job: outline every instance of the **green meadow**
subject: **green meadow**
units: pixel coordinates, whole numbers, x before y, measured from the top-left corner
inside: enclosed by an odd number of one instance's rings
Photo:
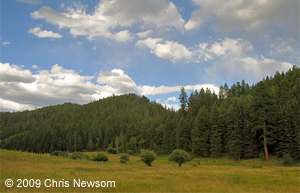
[[[68,158],[55,157],[48,154],[38,154],[15,151],[1,150],[0,156],[1,162],[1,175],[0,184],[1,192],[300,192],[300,187],[299,164],[289,167],[284,167],[281,159],[271,157],[268,162],[258,159],[235,161],[224,157],[219,159],[207,158],[194,158],[192,162],[184,163],[180,169],[178,165],[168,161],[167,156],[159,157],[154,161],[150,167],[139,161],[139,156],[129,156],[130,161],[125,164],[121,164],[119,160],[120,154],[115,155],[107,154],[109,162],[96,162],[84,160],[72,160]],[[87,182],[92,182],[96,181],[115,182],[115,187],[87,187]],[[15,184],[11,187],[6,187],[4,182],[8,179],[12,179]],[[73,180],[84,182],[81,187],[73,186]],[[18,179],[21,179],[27,187],[16,187],[18,184]],[[34,183],[37,179],[42,182],[39,188]],[[96,152],[87,153],[91,157],[97,154]],[[47,186],[51,185],[61,187],[46,187],[44,183],[46,181]],[[23,179],[32,180],[29,184]],[[52,184],[52,180],[57,181]]]

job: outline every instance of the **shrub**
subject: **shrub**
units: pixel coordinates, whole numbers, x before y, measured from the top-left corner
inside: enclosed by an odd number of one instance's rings
[[[130,155],[133,155],[135,153],[131,150],[126,150],[126,153]]]
[[[83,159],[90,160],[90,157],[88,155],[84,154],[83,154],[80,152],[74,152],[70,157],[70,159],[75,159],[75,160],[79,159]]]
[[[124,154],[120,156],[120,161],[121,163],[126,164],[127,161],[129,161],[129,156],[125,154]]]
[[[283,165],[286,166],[292,166],[294,161],[292,157],[288,154],[284,154],[283,157]]]
[[[91,160],[101,162],[105,162],[109,160],[107,156],[102,153],[99,153]]]
[[[190,155],[185,151],[184,150],[176,149],[171,153],[171,154],[168,160],[171,161],[176,161],[174,162],[178,163],[179,167],[181,167],[182,163],[187,162],[185,161],[190,161],[191,159]]]
[[[145,150],[141,153],[141,161],[143,161],[146,165],[151,166],[151,163],[155,160],[157,156],[156,155],[153,151]]]
[[[51,156],[64,157],[68,157],[67,153],[62,151],[53,151],[51,154]]]
[[[109,153],[112,154],[118,154],[118,152],[115,148],[109,147],[105,150]]]

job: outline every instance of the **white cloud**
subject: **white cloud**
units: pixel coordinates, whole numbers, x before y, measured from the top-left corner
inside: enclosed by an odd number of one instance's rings
[[[10,42],[2,42],[1,44],[2,46],[6,46],[10,44]]]
[[[299,41],[294,39],[286,39],[276,38],[278,39],[271,44],[269,53],[272,58],[281,60],[285,60],[298,61],[298,63],[300,62],[299,49]]]
[[[239,38],[237,39],[233,39],[226,37],[225,39],[220,42],[215,42],[208,51],[215,55],[219,57],[221,56],[226,57],[240,57],[244,55],[247,51],[249,51],[253,50],[253,47],[251,43],[245,40]]]
[[[9,100],[5,100],[0,98],[0,107],[1,111],[12,111],[10,110],[16,111],[31,110],[35,108],[35,107],[29,104],[23,104],[14,102]]]
[[[171,101],[175,102],[176,101],[176,97],[174,96],[172,97],[168,97],[166,101],[164,102],[169,103],[167,102]]]
[[[292,67],[292,63],[277,61],[273,59],[267,59],[253,54],[254,47],[249,41],[239,38],[230,38],[226,37],[214,42],[201,42],[197,45],[193,47],[187,48],[183,45],[176,42],[165,41],[161,38],[148,38],[144,40],[140,40],[135,44],[138,46],[143,46],[150,48],[150,52],[158,57],[171,60],[174,63],[180,61],[198,63],[206,62],[208,61],[212,63],[211,65],[205,68],[208,77],[215,79],[219,79],[220,74],[224,74],[227,78],[235,77],[240,79],[243,78],[247,79],[251,78],[251,80],[260,79],[277,71],[285,71]],[[284,44],[280,46],[274,44],[274,52],[291,52],[295,50],[291,46]],[[145,87],[143,92],[147,93],[147,89],[152,92],[151,87]],[[170,88],[162,88],[167,90]]]
[[[85,7],[81,5],[75,5],[75,9],[70,7],[65,8],[67,12],[60,13],[49,7],[43,7],[39,10],[31,13],[31,17],[35,19],[44,19],[54,25],[58,25],[60,29],[64,28],[69,29],[70,34],[74,36],[85,36],[89,39],[92,40],[98,37],[110,38],[119,41],[128,41],[132,36],[128,30],[120,30],[119,32],[115,32],[116,28],[132,27],[133,25],[137,24],[142,28],[146,28],[149,26],[154,26],[158,28],[168,28],[173,27],[180,31],[183,31],[183,27],[184,21],[178,12],[176,7],[172,2],[168,2],[164,0],[143,1],[137,0],[102,0],[96,5],[94,13],[87,13]]]
[[[40,68],[36,65],[32,65],[32,68],[34,69],[38,69]]]
[[[3,82],[22,82],[29,83],[35,81],[35,79],[32,75],[32,73],[28,70],[24,70],[19,67],[15,65],[11,65],[7,63],[0,63],[0,81]]]
[[[134,93],[138,93],[138,88],[134,81],[122,70],[120,69],[114,69],[110,72],[100,72],[98,76],[97,81],[100,84],[105,84],[109,89],[109,91],[115,94],[121,94],[133,92]]]
[[[128,30],[123,30],[125,31],[120,31],[114,34],[114,38],[112,39],[116,39],[114,40],[121,42],[126,42],[132,39],[132,35],[131,34]]]
[[[149,34],[150,36],[153,31],[154,30],[152,30],[149,30],[135,34],[140,38],[145,38],[149,36]]]
[[[245,1],[237,0],[226,0],[221,2],[218,0],[192,0],[199,8],[195,10],[192,14],[190,19],[185,25],[185,29],[188,30],[194,29],[200,26],[205,22],[210,21],[214,22],[214,26],[216,30],[224,32],[230,32],[238,30],[249,30],[247,31],[263,28],[267,26],[276,25],[281,25],[285,26],[287,30],[293,30],[294,34],[300,30],[298,29],[299,23],[299,1],[265,0],[249,0]]]
[[[157,98],[156,103],[162,104],[161,105],[167,109],[169,109],[177,111],[180,109],[180,106],[176,104],[169,104],[165,101],[163,104],[160,100],[162,99],[158,99]]]
[[[39,38],[62,38],[62,36],[60,34],[52,32],[53,31],[42,30],[38,27],[34,27],[36,28],[31,28],[29,31],[29,33],[34,35],[38,37]]]
[[[149,86],[143,85],[145,86],[139,86],[140,93],[143,95],[147,96],[151,95],[166,94],[181,91],[179,90],[183,87],[187,90],[191,91],[198,90],[198,91],[202,89],[200,88],[205,88],[203,89],[209,88],[211,91],[215,91],[215,93],[218,93],[219,89],[220,88],[212,84],[198,84],[196,85],[188,85],[166,86],[163,85],[158,87],[153,86]]]
[[[220,74],[225,74],[227,78],[232,78],[234,77],[240,79],[244,79],[248,82],[250,81],[252,82],[258,80],[256,79],[261,79],[266,76],[271,76],[277,71],[286,71],[291,68],[292,68],[293,64],[286,62],[281,62],[271,59],[265,58],[262,56],[260,57],[242,57],[222,58],[216,62],[215,62],[210,66],[205,68],[206,74],[209,77],[216,80],[220,78]]]
[[[140,40],[135,44],[138,46],[143,46],[147,47],[151,49],[151,53],[161,58],[170,60],[174,63],[179,61],[180,60],[184,60],[188,61],[192,56],[192,52],[186,48],[183,44],[180,44],[176,42],[170,41],[163,41],[163,39],[159,38],[148,38],[145,40]]]
[[[41,3],[41,1],[39,0],[17,0],[17,2],[27,3],[28,4],[37,5]]]
[[[36,73],[38,74],[33,74],[28,70],[23,69],[14,65],[0,63],[0,87],[1,91],[0,104],[0,110],[15,110],[17,111],[34,109],[36,107],[41,107],[49,105],[54,105],[69,102],[81,104],[85,104],[92,101],[113,95],[118,95],[128,93],[134,93],[147,96],[161,94],[166,94],[179,91],[182,86],[181,85],[168,87],[163,85],[159,87],[139,85],[138,87],[135,82],[121,69],[114,69],[110,72],[100,72],[97,78],[97,84],[93,83],[94,76],[83,76],[73,70],[65,69],[57,64],[53,65],[51,70],[41,70]],[[217,93],[218,93],[218,87],[210,84],[203,84],[201,85],[191,85],[183,86],[188,90],[199,90],[202,88],[209,88]],[[167,103],[171,101],[175,101],[177,97],[171,97],[167,99]],[[175,104],[165,104],[169,107],[177,108]]]

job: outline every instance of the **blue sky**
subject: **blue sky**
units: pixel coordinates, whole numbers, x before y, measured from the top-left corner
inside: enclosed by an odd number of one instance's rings
[[[100,0],[78,1],[40,0],[2,0],[1,5],[1,27],[0,110],[14,110],[19,111],[70,102],[84,104],[113,94],[118,95],[133,92],[166,105],[170,108],[178,109],[179,105],[178,97],[180,88],[185,87],[189,93],[196,89],[209,88],[217,93],[219,86],[225,83],[231,85],[243,79],[250,84],[260,81],[264,76],[271,76],[277,71],[286,71],[294,65],[299,66],[299,1],[293,0],[222,0]]]

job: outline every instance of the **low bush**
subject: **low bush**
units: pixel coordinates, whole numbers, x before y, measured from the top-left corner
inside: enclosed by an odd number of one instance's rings
[[[127,164],[125,163],[129,161],[129,156],[125,154],[124,154],[120,156],[120,162],[124,164]]]
[[[67,153],[62,151],[53,151],[51,154],[51,156],[64,157],[68,157]]]
[[[151,166],[151,163],[155,160],[157,156],[156,155],[153,151],[145,150],[143,152],[142,150],[141,157],[141,161],[143,161],[146,165]]]
[[[109,160],[107,156],[102,153],[99,153],[91,160],[101,162],[105,162]]]
[[[75,159],[75,160],[79,159],[83,159],[90,160],[90,157],[87,155],[80,152],[74,152],[70,157],[70,159]]]
[[[169,161],[173,161],[177,163],[178,163],[179,167],[181,167],[182,163],[186,162],[191,160],[191,158],[189,154],[185,151],[180,149],[175,149],[170,156],[168,160]]]
[[[115,148],[109,147],[105,150],[109,153],[112,154],[118,154],[118,152]]]

